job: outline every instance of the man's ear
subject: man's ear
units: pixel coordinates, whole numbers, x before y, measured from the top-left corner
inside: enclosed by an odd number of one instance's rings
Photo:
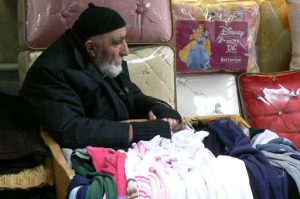
[[[94,46],[94,42],[92,40],[88,40],[84,42],[84,45],[88,53],[91,57],[95,57],[96,55],[96,49],[97,51],[95,44]]]

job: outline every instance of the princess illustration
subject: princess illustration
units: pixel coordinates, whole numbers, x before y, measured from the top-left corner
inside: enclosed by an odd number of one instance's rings
[[[179,52],[179,56],[182,62],[186,63],[186,64],[189,70],[203,70],[211,68],[210,62],[211,48],[211,44],[209,38],[209,33],[206,29],[204,32],[204,24],[200,24],[197,28],[192,30],[192,34],[190,34],[189,38],[190,42],[182,49]]]

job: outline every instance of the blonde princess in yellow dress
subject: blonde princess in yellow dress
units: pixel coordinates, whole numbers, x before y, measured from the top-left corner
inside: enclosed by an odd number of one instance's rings
[[[210,64],[211,46],[209,38],[208,31],[204,31],[204,24],[199,24],[199,26],[195,29],[193,29],[192,33],[189,37],[189,40],[191,40],[184,48],[179,51],[179,54],[180,60],[184,62],[190,70],[194,70],[205,69],[210,68]]]

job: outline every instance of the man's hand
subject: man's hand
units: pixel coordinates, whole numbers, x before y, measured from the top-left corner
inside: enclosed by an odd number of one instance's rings
[[[175,133],[183,129],[184,125],[183,122],[179,122],[179,121],[173,118],[162,118],[162,120],[167,121],[169,124],[171,128],[172,133]],[[151,111],[149,111],[148,115],[148,119],[151,120],[156,120],[157,118],[155,114]]]

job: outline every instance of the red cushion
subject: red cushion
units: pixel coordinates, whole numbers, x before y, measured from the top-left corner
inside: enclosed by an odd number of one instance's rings
[[[269,74],[263,74],[245,73],[240,75],[238,79],[238,83],[240,94],[243,113],[244,118],[247,120],[252,127],[267,129],[271,130],[277,133],[282,137],[286,137],[292,140],[300,149],[300,75],[300,71],[288,71],[290,72],[285,72]]]

